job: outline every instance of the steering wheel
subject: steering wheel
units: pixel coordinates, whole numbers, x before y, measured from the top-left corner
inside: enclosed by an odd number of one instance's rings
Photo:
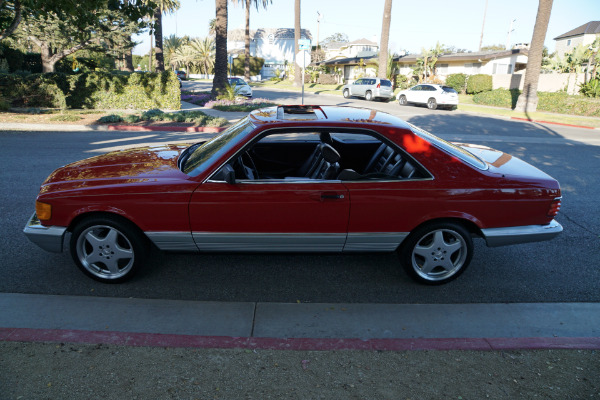
[[[237,160],[246,179],[251,180],[259,179],[258,171],[252,158],[248,152],[244,152]]]

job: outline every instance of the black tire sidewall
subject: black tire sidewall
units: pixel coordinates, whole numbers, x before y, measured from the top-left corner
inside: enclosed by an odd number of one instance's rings
[[[109,216],[104,217],[90,217],[83,220],[75,226],[72,232],[69,247],[71,255],[75,263],[80,270],[89,277],[100,282],[107,283],[121,283],[133,277],[143,263],[149,248],[143,235],[136,226],[131,223],[122,221],[121,219]],[[134,255],[134,262],[132,268],[125,275],[115,279],[105,279],[94,274],[82,265],[78,257],[77,250],[77,242],[80,235],[87,229],[98,225],[102,225],[112,227],[117,230],[129,240],[133,249]]]
[[[450,282],[458,277],[466,270],[470,263],[473,256],[474,247],[471,236],[467,230],[460,224],[453,222],[434,222],[420,227],[413,231],[402,243],[398,250],[399,259],[402,266],[411,278],[420,283],[428,285],[441,285]],[[412,266],[412,252],[417,243],[428,233],[440,229],[446,229],[451,230],[462,236],[467,248],[467,254],[463,266],[455,273],[451,276],[445,279],[437,281],[432,281],[425,279],[418,274]]]

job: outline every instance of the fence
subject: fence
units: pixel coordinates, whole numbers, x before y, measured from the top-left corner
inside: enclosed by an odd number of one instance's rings
[[[553,73],[551,74],[540,74],[538,86],[538,91],[549,92],[555,92],[567,89],[567,94],[578,94],[579,92],[580,85],[584,83],[585,74],[581,73],[579,74]],[[515,74],[492,74],[493,84],[493,89],[503,88],[508,89],[523,89],[524,79],[524,74],[517,73]]]

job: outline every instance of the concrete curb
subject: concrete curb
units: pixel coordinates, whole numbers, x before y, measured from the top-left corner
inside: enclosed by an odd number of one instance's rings
[[[107,125],[107,130],[112,131],[137,131],[135,132],[144,131],[163,131],[186,132],[195,132],[214,133],[218,133],[223,131],[227,128],[223,127],[195,127],[173,126],[168,125],[166,126],[143,126],[121,125]]]
[[[534,120],[526,118],[516,117],[509,117],[514,120],[515,120],[531,122],[536,123],[550,124],[563,126],[594,130],[599,130],[600,128],[578,125],[570,124],[555,122],[539,120]]]
[[[139,347],[204,348],[231,349],[290,350],[303,351],[361,350],[370,351],[401,351],[434,350],[440,351],[455,350],[490,351],[559,349],[580,350],[600,350],[600,338],[444,338],[422,339],[369,339],[365,340],[356,338],[344,339],[310,338],[274,338],[207,336],[165,334],[68,330],[29,329],[25,328],[0,328],[0,341],[15,342],[32,342],[104,344]]]

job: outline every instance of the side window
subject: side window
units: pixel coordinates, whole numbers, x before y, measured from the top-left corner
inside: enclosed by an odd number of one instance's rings
[[[363,80],[361,79],[359,79],[355,81],[354,84],[357,85],[362,85]]]

